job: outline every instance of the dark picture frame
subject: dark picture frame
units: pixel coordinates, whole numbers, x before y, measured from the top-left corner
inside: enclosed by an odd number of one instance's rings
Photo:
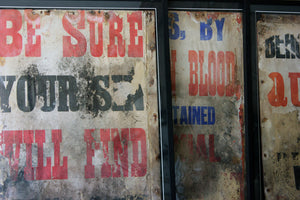
[[[159,127],[160,155],[157,159],[161,160],[161,174],[157,174],[156,176],[161,176],[161,190],[156,192],[161,194],[161,199],[175,199],[174,182],[173,144],[173,131],[171,115],[171,100],[170,95],[171,91],[170,87],[169,54],[167,21],[168,17],[166,12],[167,8],[167,1],[163,0],[143,0],[139,1],[135,0],[117,1],[89,1],[77,0],[73,1],[65,0],[60,1],[60,0],[51,1],[43,0],[38,1],[36,0],[27,0],[23,1],[17,0],[7,1],[9,0],[4,0],[0,2],[0,9],[51,9],[49,8],[58,9],[90,9],[123,10],[145,10],[149,9],[155,11],[156,27],[156,45],[155,47],[157,52],[156,56],[157,76],[156,80],[157,82],[157,91],[158,117]]]
[[[247,7],[247,18],[249,27],[247,33],[247,39],[251,47],[247,49],[247,54],[249,58],[247,65],[248,65],[247,72],[251,77],[248,82],[249,86],[249,110],[252,110],[248,114],[249,131],[253,134],[251,137],[251,144],[249,154],[251,160],[255,160],[250,167],[252,167],[250,179],[253,185],[251,190],[253,194],[255,199],[266,199],[265,192],[269,191],[264,185],[263,155],[265,155],[262,149],[261,117],[260,115],[261,109],[260,104],[259,85],[258,52],[258,40],[257,23],[260,15],[264,14],[267,15],[277,14],[290,15],[300,15],[300,7],[296,1],[278,1],[274,2],[264,1],[249,1]]]

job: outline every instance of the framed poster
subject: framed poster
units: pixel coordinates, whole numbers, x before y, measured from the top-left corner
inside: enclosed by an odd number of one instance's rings
[[[287,8],[288,12],[284,11],[283,8],[276,10],[269,9],[256,11],[257,62],[259,75],[259,80],[260,122],[261,136],[264,192],[266,199],[299,199],[300,195],[300,166],[299,151],[300,147],[299,110],[299,79],[300,75],[299,60],[300,56],[299,51],[299,34],[300,22],[299,7]]]
[[[171,2],[169,9],[169,31],[172,91],[174,138],[176,193],[177,199],[245,199],[245,187],[246,183],[245,172],[245,145],[244,122],[244,97],[243,24],[243,16],[238,4],[230,4],[231,9],[227,9],[226,4],[215,4],[221,7],[208,7],[213,4],[194,2],[187,3]]]
[[[158,31],[157,20],[162,18],[162,1],[150,2],[129,1],[123,2],[109,1],[5,1],[0,3],[0,100],[1,104],[0,123],[0,178],[1,198],[8,199],[159,199],[163,196],[162,191],[160,148],[160,135],[165,125],[159,125],[165,114],[159,107],[165,107],[160,84],[164,84],[164,54],[163,33]]]

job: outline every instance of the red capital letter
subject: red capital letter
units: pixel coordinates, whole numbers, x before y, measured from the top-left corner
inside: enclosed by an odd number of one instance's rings
[[[203,134],[199,134],[197,137],[197,149],[196,147],[198,154],[199,152],[199,156],[204,159],[207,160],[207,152],[206,148],[205,135]]]
[[[32,130],[24,130],[24,142],[26,145],[26,165],[24,169],[24,176],[25,180],[34,180],[34,168],[32,166],[32,144],[34,141],[34,131]]]
[[[87,160],[87,164],[85,166],[85,178],[95,178],[95,168],[93,164],[92,163],[92,159],[94,156],[94,151],[92,147],[93,142],[94,144],[94,139],[91,133],[92,133],[96,130],[92,129],[87,129],[89,130],[85,130],[84,136],[84,140],[86,143],[87,147],[86,152]]]
[[[280,73],[276,72],[273,72],[269,74],[269,76],[273,81],[273,85],[272,90],[267,94],[269,102],[271,105],[276,107],[283,106],[285,107],[287,104],[287,99],[284,95],[284,82],[283,78]]]
[[[192,50],[189,50],[189,54],[190,72],[190,78],[189,91],[189,95],[191,96],[195,96],[198,92],[198,73],[197,75],[198,67],[198,57],[196,51]]]
[[[131,128],[130,131],[130,139],[132,142],[132,148],[133,162],[131,166],[131,173],[132,177],[141,177],[146,175],[147,171],[147,155],[146,136],[145,131],[141,128]],[[140,142],[141,151],[142,152],[139,152],[139,144]],[[139,162],[139,157],[141,158],[141,162]]]
[[[10,57],[17,56],[21,53],[22,47],[22,36],[17,32],[21,29],[22,25],[22,17],[19,11],[17,10],[10,10],[2,9],[0,12],[0,57]],[[11,39],[8,41],[6,40]],[[10,24],[7,23],[10,22]]]
[[[219,157],[215,157],[215,153],[214,142],[214,136],[215,135],[211,134],[209,136],[209,161],[212,162],[219,162],[220,160],[220,158]]]
[[[227,51],[226,54],[226,69],[227,73],[226,80],[226,96],[233,96],[236,91],[237,98],[238,97],[240,96],[239,91],[239,86],[237,86],[235,85],[236,81],[236,72],[235,57],[234,53],[230,51]],[[232,72],[231,74],[229,73]]]
[[[66,57],[79,57],[84,55],[86,51],[87,46],[87,42],[85,36],[79,31],[73,27],[72,22],[75,21],[73,22],[79,21],[77,22],[78,26],[78,29],[84,29],[84,22],[85,18],[84,15],[84,11],[78,11],[80,15],[71,15],[73,14],[67,12],[64,16],[62,21],[64,29],[71,35],[71,36],[64,36],[63,37],[63,56]],[[72,44],[71,39],[71,37],[72,36],[73,37],[77,40],[77,44]]]
[[[16,180],[18,175],[19,157],[20,153],[20,145],[22,142],[22,131],[3,131],[4,136],[5,152],[5,158],[6,156],[9,160],[10,172],[11,178],[12,180]],[[13,144],[15,144],[16,145],[15,154],[13,152]]]
[[[121,34],[121,32],[123,28],[123,21],[120,17],[116,16],[114,12],[110,12],[109,27],[109,36],[110,42],[108,46],[108,57],[117,57],[118,54],[118,52],[120,57],[124,57],[125,55],[125,40],[123,40],[123,38]],[[117,41],[118,45],[115,44],[115,37],[117,37]],[[117,28],[115,27],[116,25],[117,27]]]
[[[100,134],[101,142],[103,142],[103,152],[105,163],[102,165],[101,170],[101,176],[102,178],[106,178],[111,177],[111,165],[108,163],[109,159],[108,143],[110,140],[110,129],[100,129]]]
[[[300,73],[289,73],[290,80],[291,94],[291,100],[293,105],[298,107],[299,105],[300,107],[300,104],[298,92],[298,78],[300,78]]]
[[[121,177],[121,173],[120,168],[122,168],[123,176],[124,177],[128,177],[128,146],[129,134],[129,130],[128,128],[126,129],[121,129],[121,135],[122,141],[121,141],[118,129],[112,129],[111,131],[113,139],[114,145],[114,163],[115,163],[112,170],[113,170],[113,177]],[[120,157],[120,161],[119,163],[119,159]],[[122,146],[123,143],[123,148]]]
[[[47,163],[45,167],[44,168],[43,161],[43,145],[45,142],[45,130],[36,130],[35,133],[35,143],[37,143],[38,149],[38,165],[36,169],[36,180],[50,180],[51,178],[51,158],[49,157],[46,158]]]
[[[225,90],[225,58],[224,53],[223,51],[219,51],[217,55],[217,91],[219,96],[224,96]]]
[[[41,36],[39,35],[35,35],[35,30],[36,29],[40,29],[40,15],[37,13],[33,14],[32,12],[34,11],[28,9],[24,11],[27,24],[27,35],[28,37],[27,42],[28,42],[25,46],[25,56],[30,57],[40,57],[41,55]],[[33,39],[35,36],[35,42],[34,44]],[[35,25],[35,29],[32,27]]]
[[[206,73],[205,75],[203,70],[204,56],[204,51],[199,51],[199,55],[200,71],[200,77],[199,92],[199,96],[208,96],[208,77]]]
[[[209,91],[209,95],[211,96],[215,96],[216,94],[216,63],[216,56],[214,51],[210,51],[208,55],[208,75],[209,75],[208,79]],[[213,73],[212,71],[213,69]]]
[[[53,179],[68,179],[68,159],[65,155],[63,158],[63,164],[64,165],[60,166],[60,144],[62,141],[62,134],[61,130],[52,130],[52,141],[54,144],[54,165],[52,168],[52,173]]]
[[[127,21],[129,22],[130,30],[130,43],[128,46],[128,57],[143,57],[143,36],[138,36],[138,43],[136,44],[135,40],[137,36],[137,29],[135,29],[135,25],[137,22],[138,28],[138,30],[142,30],[142,12],[138,11],[136,12],[131,13],[133,14],[127,14]]]
[[[103,12],[98,12],[94,11],[93,13],[87,12],[87,19],[90,25],[90,47],[91,55],[95,57],[99,57],[102,56],[103,52]],[[98,29],[98,35],[96,35],[96,26]],[[96,43],[96,36],[98,41]]]

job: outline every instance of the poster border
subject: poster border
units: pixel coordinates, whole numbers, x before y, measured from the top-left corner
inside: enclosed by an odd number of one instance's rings
[[[251,78],[247,78],[248,62],[248,48],[246,48],[251,43],[247,40],[248,34],[248,23],[249,21],[247,16],[249,5],[249,1],[245,0],[241,0],[233,2],[208,1],[190,1],[170,0],[168,4],[168,9],[174,11],[174,10],[181,11],[185,10],[188,11],[206,11],[233,12],[241,12],[243,19],[242,25],[243,23],[243,67],[244,89],[244,118],[245,152],[245,180],[245,199],[255,199],[253,191],[256,184],[252,179],[254,173],[251,166],[252,166],[254,161],[248,156],[252,149],[252,143],[251,136],[247,133],[249,133],[248,122],[248,118],[249,108],[247,99],[249,95],[248,83]]]
[[[253,166],[253,182],[255,183],[254,188],[254,192],[256,199],[265,199],[264,190],[263,164],[262,161],[261,125],[260,120],[260,107],[259,84],[258,54],[257,45],[258,40],[257,35],[257,30],[256,26],[259,14],[281,14],[300,15],[300,6],[282,5],[262,5],[254,4],[249,6],[250,34],[249,39],[250,43],[249,56],[248,74],[250,74],[251,80],[249,80],[251,99],[250,97],[249,109],[252,111],[249,117],[249,126],[253,135],[252,138],[251,154],[252,158],[256,158],[258,162],[255,162]]]
[[[167,0],[137,0],[115,1],[90,0],[86,1],[82,0],[56,0],[52,1],[48,0],[1,0],[0,5],[0,9],[24,9],[28,8],[35,9],[44,9],[48,8],[57,9],[86,9],[129,10],[144,10],[149,9],[155,11],[156,25],[156,54],[157,86],[159,133],[160,146],[161,180],[161,199],[175,199],[175,183],[174,162],[173,139],[172,112],[171,113],[172,107],[169,62],[169,56],[168,29],[167,25],[168,21],[167,8]]]

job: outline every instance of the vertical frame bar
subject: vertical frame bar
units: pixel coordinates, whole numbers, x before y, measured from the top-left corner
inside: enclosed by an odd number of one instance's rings
[[[163,5],[159,11],[158,25],[161,31],[159,33],[158,38],[159,50],[161,53],[161,60],[160,62],[161,66],[159,70],[159,78],[160,86],[159,90],[160,100],[161,101],[159,105],[161,121],[160,122],[160,130],[162,134],[160,135],[161,139],[161,150],[162,168],[161,166],[162,174],[162,192],[164,200],[170,199],[175,199],[175,179],[174,158],[173,135],[172,114],[171,83],[170,72],[169,68],[170,64],[169,49],[167,20],[168,20],[167,4],[167,0],[163,0]]]

